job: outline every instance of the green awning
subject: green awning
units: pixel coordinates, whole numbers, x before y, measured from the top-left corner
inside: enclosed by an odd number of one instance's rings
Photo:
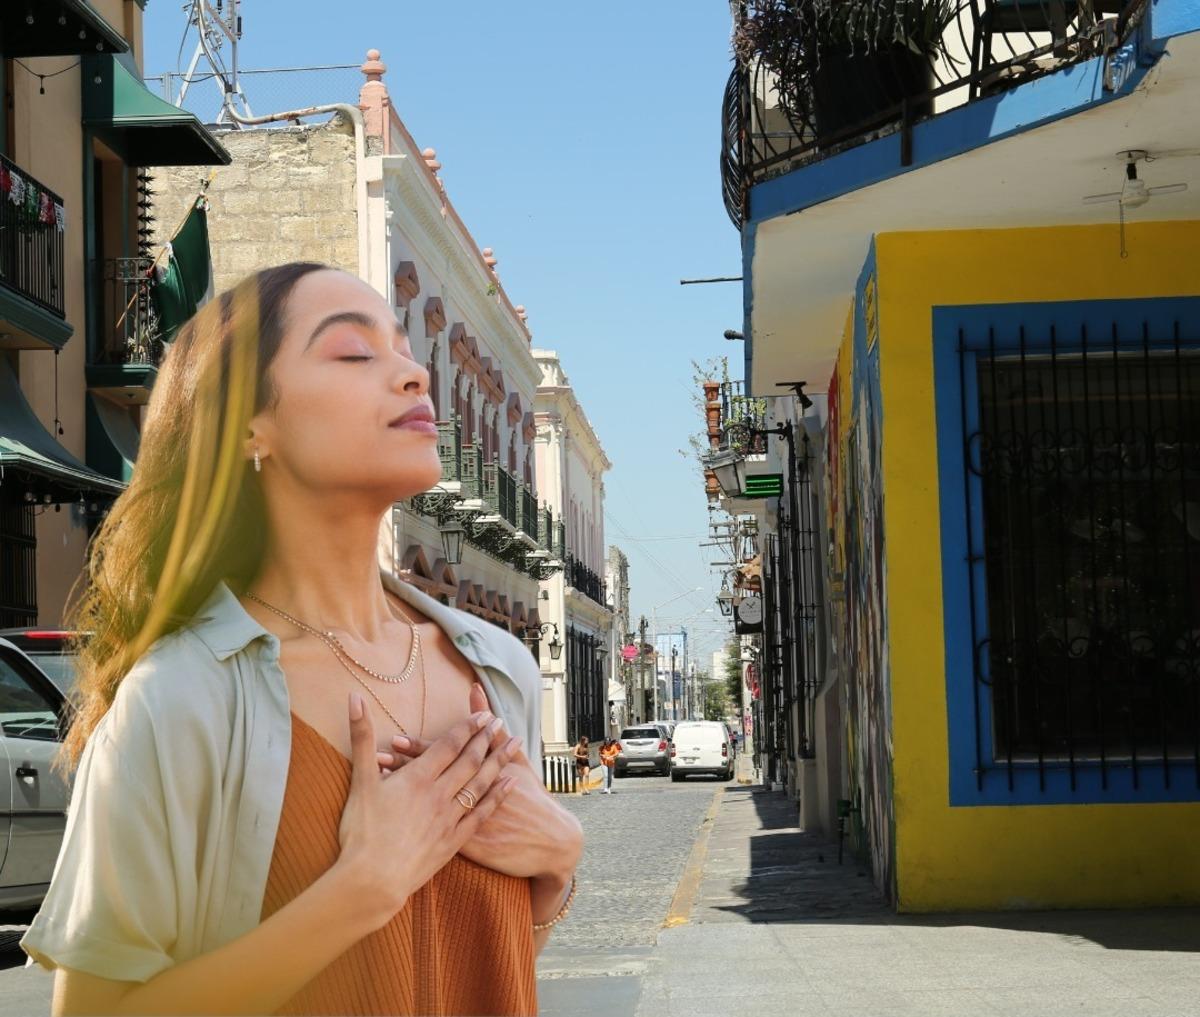
[[[50,435],[31,408],[7,359],[0,357],[0,485],[14,485],[21,494],[29,491],[39,503],[49,494],[51,503],[77,501],[81,495],[111,499],[125,488],[122,483],[95,472],[79,461]]]
[[[130,166],[228,165],[232,160],[228,152],[194,115],[169,103],[149,90],[139,77],[128,55],[95,54],[83,57],[83,124],[111,148]]]
[[[10,58],[127,52],[129,45],[119,32],[84,0],[39,0],[35,3],[22,3],[15,0],[1,0],[0,5],[0,37],[3,41],[4,56]]]
[[[140,443],[140,434],[129,409],[118,405],[107,399],[89,392],[86,397],[87,407],[87,440],[88,460],[91,465],[109,476],[127,483],[131,478]]]

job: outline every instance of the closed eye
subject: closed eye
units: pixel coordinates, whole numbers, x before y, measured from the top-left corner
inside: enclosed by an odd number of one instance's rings
[[[339,357],[338,360],[355,362],[368,361],[374,359],[373,357],[362,355],[353,355],[351,356]]]

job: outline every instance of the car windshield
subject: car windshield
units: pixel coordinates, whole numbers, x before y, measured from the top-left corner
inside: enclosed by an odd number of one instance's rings
[[[662,739],[662,734],[657,729],[639,728],[624,729],[620,738],[624,740],[647,739]]]
[[[74,688],[76,677],[76,658],[75,654],[57,653],[29,653],[30,657],[65,696]]]

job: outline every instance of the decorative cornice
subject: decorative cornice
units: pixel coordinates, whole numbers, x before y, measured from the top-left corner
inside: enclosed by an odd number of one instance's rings
[[[436,296],[432,296],[427,299],[424,309],[425,328],[427,338],[438,334],[446,327],[446,316],[442,299]]]
[[[395,292],[395,301],[397,306],[407,308],[410,302],[417,297],[421,288],[418,274],[413,261],[401,261],[398,265],[394,276]]]

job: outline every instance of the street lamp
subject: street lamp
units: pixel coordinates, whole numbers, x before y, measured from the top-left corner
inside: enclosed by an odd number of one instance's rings
[[[729,588],[727,578],[722,581],[722,587],[717,597],[718,605],[723,616],[728,617],[732,617],[734,596],[732,592]]]
[[[715,475],[722,492],[728,498],[740,497],[745,488],[745,460],[743,455],[731,449],[722,449],[711,453],[705,459],[705,464]]]
[[[525,639],[531,647],[539,643],[546,631],[552,628],[554,633],[548,647],[551,659],[556,661],[560,659],[562,653],[563,645],[559,639],[558,627],[556,623],[549,622],[536,626],[527,626],[525,630]]]
[[[457,518],[451,517],[440,524],[439,529],[445,558],[448,565],[457,565],[461,563],[463,542],[466,532],[465,528]]]

